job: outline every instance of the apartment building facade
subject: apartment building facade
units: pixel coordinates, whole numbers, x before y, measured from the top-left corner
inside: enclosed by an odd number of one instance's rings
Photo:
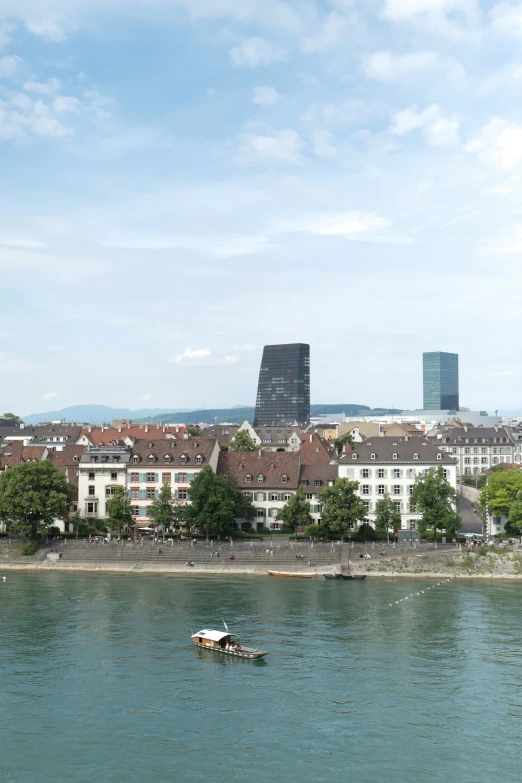
[[[375,504],[387,494],[391,497],[401,515],[401,529],[415,529],[421,516],[410,506],[410,498],[416,478],[432,468],[442,466],[446,480],[456,490],[458,460],[451,455],[442,451],[425,439],[416,436],[412,438],[393,439],[380,437],[368,440],[358,446],[355,452],[341,455],[338,466],[339,477],[359,481],[358,494],[366,505],[367,511],[366,522],[375,525]]]
[[[130,459],[130,451],[129,447],[105,446],[90,446],[84,450],[79,460],[78,473],[78,508],[80,515],[86,519],[105,519],[107,515],[107,503],[114,493],[117,486],[126,487],[127,466]]]
[[[513,435],[505,428],[496,426],[491,428],[479,427],[474,428],[468,427],[450,428],[438,433],[432,440],[442,451],[450,455],[457,460],[457,475],[472,475],[482,473],[499,464],[516,462],[517,450]]]

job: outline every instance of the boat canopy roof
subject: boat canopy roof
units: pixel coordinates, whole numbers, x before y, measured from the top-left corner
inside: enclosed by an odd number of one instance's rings
[[[225,638],[231,635],[228,633],[209,629],[205,629],[193,635],[191,638],[199,637],[203,637],[210,640],[218,642]]]

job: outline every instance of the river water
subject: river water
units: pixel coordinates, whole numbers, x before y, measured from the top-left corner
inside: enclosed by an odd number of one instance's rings
[[[522,772],[520,740],[522,708],[522,583],[453,581],[390,608],[389,603],[433,584],[435,580],[369,578],[364,582],[289,580],[247,576],[221,577],[75,574],[6,572],[7,582],[0,581],[0,737],[0,780],[5,783],[91,783],[193,781],[251,781],[276,783],[343,780],[365,783],[520,783]],[[192,647],[190,633],[204,627],[219,627],[224,617],[245,643],[271,651],[265,662],[242,661]]]

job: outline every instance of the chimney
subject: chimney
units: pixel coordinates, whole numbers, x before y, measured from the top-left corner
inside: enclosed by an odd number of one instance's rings
[[[258,451],[258,458],[261,458],[262,454],[262,450],[260,448]]]
[[[145,426],[144,431],[146,433],[148,433],[149,429],[148,426]]]
[[[313,439],[313,435],[314,434],[310,433],[309,438],[309,442],[312,443]]]
[[[23,440],[23,444],[24,448],[29,446],[30,444],[30,440],[26,438]]]

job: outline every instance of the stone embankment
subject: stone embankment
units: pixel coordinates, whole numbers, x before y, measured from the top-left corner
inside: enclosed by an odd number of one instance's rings
[[[471,550],[461,549],[450,544],[436,549],[431,545],[387,547],[384,558],[379,555],[382,544],[347,546],[287,542],[275,543],[272,548],[269,541],[260,543],[228,542],[212,546],[205,542],[177,544],[128,543],[115,541],[110,543],[67,542],[50,542],[32,557],[21,557],[20,542],[0,543],[0,569],[114,572],[119,573],[265,574],[270,570],[321,574],[339,572],[366,573],[372,576],[397,577],[414,576],[480,578],[522,578],[522,552],[511,549]],[[370,559],[359,558],[366,552],[370,555]],[[187,566],[189,560],[195,566]]]

